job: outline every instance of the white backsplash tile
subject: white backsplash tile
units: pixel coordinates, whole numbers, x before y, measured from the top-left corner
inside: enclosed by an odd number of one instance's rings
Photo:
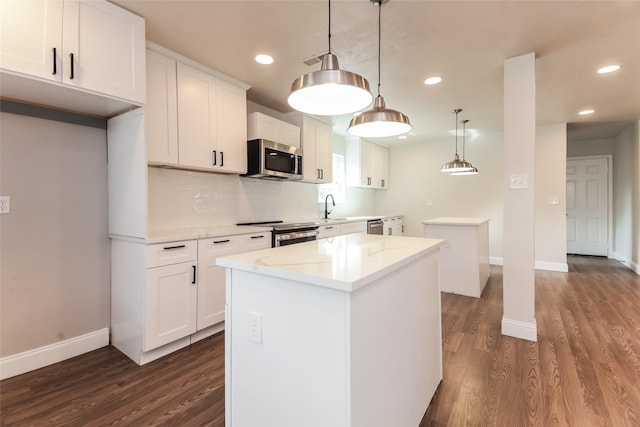
[[[317,189],[316,185],[297,182],[272,181],[238,177],[238,175],[228,175],[150,167],[148,176],[149,196],[149,228],[153,231],[179,229],[187,227],[205,227],[243,222],[279,219],[310,219],[318,217]]]

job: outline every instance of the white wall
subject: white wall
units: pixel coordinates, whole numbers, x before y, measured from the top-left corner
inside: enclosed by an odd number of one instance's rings
[[[566,124],[562,124],[540,127],[536,128],[535,165],[535,250],[536,268],[564,271],[568,271],[566,252],[566,152],[567,148],[566,137]]]
[[[613,175],[613,245],[613,253],[609,255],[619,260],[640,274],[640,189],[640,169],[639,165],[640,139],[639,122],[635,122],[615,138],[608,139],[568,141],[567,157],[585,156],[612,155],[613,159],[612,171]]]
[[[490,252],[491,257],[502,258],[502,230],[503,222],[502,205],[503,201],[502,182],[502,132],[468,137],[466,143],[466,159],[479,169],[480,174],[469,176],[453,176],[440,172],[442,164],[452,160],[454,155],[455,137],[425,141],[413,141],[390,146],[390,164],[389,189],[375,191],[378,212],[398,212],[404,215],[404,228],[406,236],[423,236],[421,221],[438,217],[453,216],[490,218],[489,228]],[[469,128],[473,128],[471,120]]]
[[[105,130],[0,112],[0,194],[11,196],[11,214],[0,215],[0,356],[13,355],[109,327],[110,289],[110,245],[107,233],[107,181],[106,136]]]
[[[453,136],[445,139],[400,143],[390,147],[390,186],[388,190],[363,190],[376,192],[376,211],[381,214],[398,212],[405,215],[405,236],[422,236],[422,220],[446,216],[490,217],[490,255],[494,263],[502,263],[502,228],[503,224],[502,155],[503,133],[477,135],[467,139],[466,158],[481,172],[474,176],[450,176],[439,171],[442,164],[453,158],[455,141]],[[565,222],[566,188],[566,123],[536,128],[536,167],[545,172],[536,175],[536,258],[539,268],[560,269],[566,262],[566,226]],[[548,196],[559,195],[559,205],[548,205]]]
[[[316,185],[297,182],[275,181],[238,177],[240,176],[157,168],[149,168],[148,180],[149,226],[150,232],[219,225],[225,225],[253,221],[319,218]]]

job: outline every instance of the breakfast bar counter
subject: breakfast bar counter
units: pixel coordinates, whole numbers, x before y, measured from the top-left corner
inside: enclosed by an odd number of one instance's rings
[[[442,377],[440,293],[438,279],[438,252],[444,241],[438,239],[353,234],[219,258],[217,264],[227,268],[225,355],[226,383],[226,426],[265,425],[292,426],[361,426],[418,425]]]

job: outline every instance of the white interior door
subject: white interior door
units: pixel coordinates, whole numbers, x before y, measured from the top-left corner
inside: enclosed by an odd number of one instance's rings
[[[608,179],[609,167],[607,158],[594,158],[592,159],[568,159],[567,164],[566,188],[567,222],[567,252],[571,254],[608,256]]]

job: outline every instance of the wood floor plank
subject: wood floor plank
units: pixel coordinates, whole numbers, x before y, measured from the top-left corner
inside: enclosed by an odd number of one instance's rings
[[[538,342],[530,342],[501,335],[502,303],[502,268],[491,266],[491,277],[480,299],[442,293],[443,379],[419,427],[497,426],[640,427],[640,277],[615,261],[599,258],[570,256],[568,273],[536,271],[536,314]],[[224,334],[220,333],[145,366],[137,366],[113,347],[106,347],[66,361],[0,382],[0,426],[12,426],[224,426]]]

